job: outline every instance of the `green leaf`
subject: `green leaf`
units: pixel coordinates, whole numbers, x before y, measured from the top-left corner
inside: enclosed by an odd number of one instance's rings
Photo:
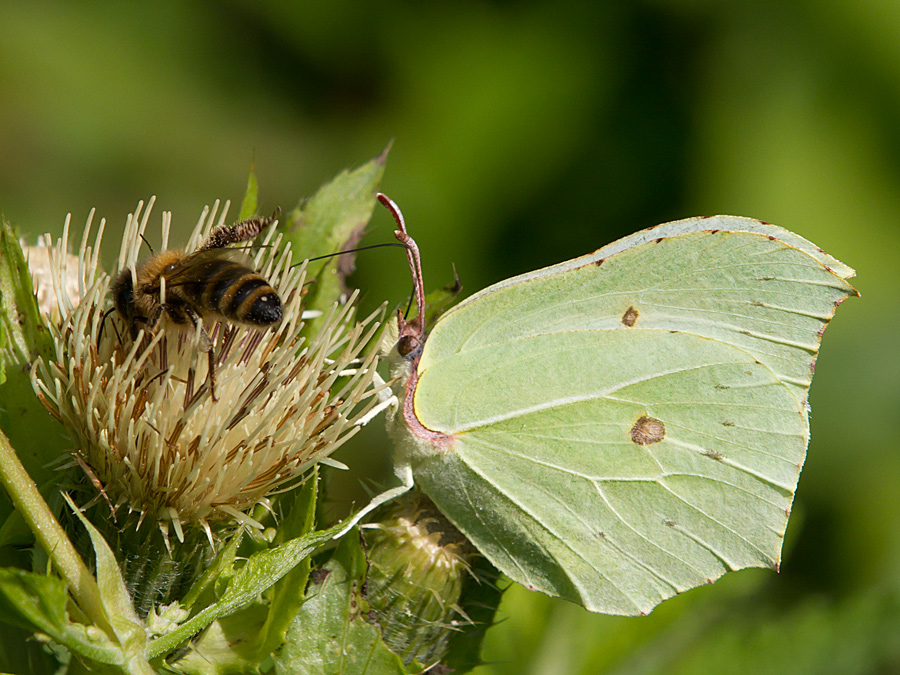
[[[368,620],[368,605],[362,593],[366,569],[365,558],[360,547],[358,534],[354,530],[344,537],[333,559],[314,574],[307,593],[307,600],[288,631],[286,643],[274,660],[277,675],[404,675],[408,672],[399,657],[388,649],[382,641],[380,628]]]
[[[625,615],[645,614],[666,598],[745,567],[777,567],[787,521],[809,437],[807,394],[822,335],[841,300],[857,292],[845,281],[855,272],[802,238],[775,226],[745,218],[717,217],[674,222],[637,233],[584,257],[498,283],[453,308],[437,321],[414,368],[413,398],[404,419],[415,450],[404,449],[416,483],[495,566],[524,586],[567,599],[593,611]]]
[[[128,673],[145,673],[149,675],[154,672],[146,657],[147,636],[142,623],[135,612],[130,595],[127,590],[114,554],[100,533],[83,515],[71,500],[67,496],[67,501],[75,514],[88,531],[95,554],[96,574],[101,599],[108,620],[122,649]]]
[[[482,644],[487,630],[495,623],[495,617],[504,590],[498,587],[499,573],[485,558],[478,556],[472,564],[471,574],[472,578],[468,580],[461,599],[461,613],[473,622],[469,625],[464,625],[450,638],[447,656],[440,662],[453,670],[454,675],[462,675],[477,666],[483,664],[481,657]]]
[[[63,427],[48,414],[35,395],[30,380],[31,365],[38,358],[53,358],[53,344],[47,327],[39,311],[33,290],[32,281],[21,247],[9,224],[4,220],[0,229],[0,369],[5,377],[0,377],[0,427],[16,449],[23,464],[34,481],[42,486],[54,487],[58,482],[60,474],[47,466],[70,446]],[[24,544],[28,541],[21,536],[22,528],[6,528],[0,545],[12,543]],[[0,522],[4,522],[13,510],[5,494],[0,494]]]
[[[257,672],[262,661],[255,644],[269,612],[268,606],[257,602],[245,606],[233,613],[215,621],[187,646],[184,654],[168,663],[180,672],[190,675],[213,675],[240,674]]]
[[[198,601],[211,593],[217,581],[233,573],[233,566],[238,548],[243,538],[244,530],[243,525],[234,533],[209,567],[194,583],[185,595],[181,602],[185,609],[191,610]]]
[[[0,568],[0,619],[33,632],[44,633],[73,652],[98,664],[123,665],[126,661],[123,650],[98,629],[69,621],[66,610],[68,600],[67,585],[60,579],[14,569]]]
[[[9,223],[4,220],[0,229],[0,295],[0,332],[3,336],[4,356],[6,361],[17,361],[28,364],[40,356],[49,357],[53,352],[50,334],[39,310],[33,288],[31,276],[20,245]]]
[[[67,588],[65,582],[60,579],[7,568],[0,568],[0,593],[13,611],[0,614],[4,620],[19,626],[37,631],[50,632],[58,632],[64,627],[68,619],[66,614]]]
[[[275,548],[254,553],[234,575],[222,596],[217,602],[207,607],[172,631],[151,641],[148,651],[151,659],[168,653],[218,619],[231,613],[255,600],[257,596],[271,587],[320,546],[330,541],[346,526],[346,522],[341,522],[329,529],[294,538]]]
[[[245,672],[252,666],[261,662],[284,642],[286,632],[302,604],[310,567],[308,556],[271,587],[269,594],[270,602],[250,604],[212,623],[197,640],[192,641],[190,650],[177,660],[177,667],[187,673],[214,673]],[[309,534],[315,525],[315,506],[317,491],[317,470],[314,470],[302,487],[284,494],[279,504],[290,504],[288,516],[280,523],[274,544],[279,545],[287,540]],[[202,581],[204,586],[209,586],[212,579],[205,576]],[[198,591],[191,590],[190,596],[195,597]],[[231,555],[221,560],[233,559],[233,550]],[[222,564],[217,559],[216,568]]]
[[[382,178],[388,148],[381,155],[353,171],[344,171],[323,187],[308,201],[288,214],[285,224],[285,235],[291,243],[295,255],[300,259],[335,254],[344,249],[354,247],[360,239],[374,209],[376,191]],[[308,279],[315,279],[308,292],[306,299],[308,309],[327,312],[346,291],[344,280],[353,269],[353,253],[313,262],[308,269]]]
[[[287,630],[304,601],[304,590],[307,585],[311,567],[310,558],[306,557],[272,587],[270,609],[264,627],[260,634],[259,655],[263,657],[278,648],[284,641]],[[291,507],[287,517],[282,522],[278,529],[275,543],[279,544],[288,539],[309,534],[315,528],[318,481],[318,467],[316,467],[301,488],[290,493]]]
[[[437,322],[441,315],[458,302],[462,287],[458,274],[454,266],[453,270],[454,276],[454,281],[439,289],[434,290],[425,295],[425,325],[429,329]]]
[[[48,643],[34,639],[33,631],[20,628],[7,624],[0,629],[0,671],[6,675],[18,674],[25,675],[59,675],[61,669],[71,658],[69,651],[54,643]]]
[[[245,220],[250,218],[257,214],[258,204],[258,184],[255,172],[255,168],[252,164],[251,167],[245,192],[241,205],[238,220]]]

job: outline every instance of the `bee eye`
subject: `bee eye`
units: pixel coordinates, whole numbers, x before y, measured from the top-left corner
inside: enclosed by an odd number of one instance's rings
[[[113,287],[113,295],[116,308],[120,315],[126,318],[130,315],[134,302],[134,292],[133,283],[130,270],[126,269],[120,273]]]

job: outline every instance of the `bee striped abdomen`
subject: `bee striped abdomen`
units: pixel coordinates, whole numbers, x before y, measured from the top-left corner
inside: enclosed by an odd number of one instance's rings
[[[282,309],[280,299],[276,292],[267,281],[251,269],[239,263],[226,259],[207,261],[202,283],[185,285],[185,291],[197,305],[206,310],[239,322],[262,326],[276,323],[282,319]]]
[[[268,325],[280,321],[282,317],[282,309],[280,299],[274,289],[261,277],[255,274],[246,276],[235,284],[235,289],[228,308],[228,312],[222,310],[223,315],[232,316],[235,320],[258,325]]]

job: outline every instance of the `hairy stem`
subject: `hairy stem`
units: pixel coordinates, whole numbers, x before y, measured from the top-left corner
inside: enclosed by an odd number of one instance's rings
[[[16,509],[21,515],[63,578],[68,582],[72,595],[89,618],[111,636],[114,634],[107,620],[98,585],[38,490],[37,486],[28,474],[6,436],[0,431],[0,479]]]

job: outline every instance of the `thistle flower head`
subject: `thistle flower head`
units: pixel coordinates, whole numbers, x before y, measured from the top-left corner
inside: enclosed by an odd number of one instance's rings
[[[33,280],[33,288],[40,313],[51,320],[59,320],[60,301],[56,294],[50,258],[49,238],[45,236],[40,236],[35,246],[29,246],[21,239],[20,243]],[[69,272],[62,287],[68,296],[71,302],[78,303],[80,299],[77,272],[78,261],[76,257],[67,253],[67,265]]]
[[[113,507],[138,515],[138,527],[144,519],[156,520],[165,535],[171,525],[180,540],[185,527],[200,525],[211,539],[215,525],[239,520],[254,525],[246,510],[298,478],[309,468],[325,459],[358,429],[358,424],[374,403],[374,354],[360,358],[378,325],[375,314],[358,323],[354,317],[354,297],[322,318],[317,333],[307,341],[302,334],[305,266],[291,267],[291,251],[272,227],[249,265],[267,280],[283,301],[283,318],[278,325],[263,329],[239,325],[225,319],[204,317],[203,327],[177,325],[163,312],[158,327],[142,326],[136,338],[115,311],[105,318],[111,277],[99,268],[99,250],[105,222],[101,221],[92,247],[88,245],[93,213],[89,217],[77,259],[78,305],[63,290],[72,272],[67,254],[68,218],[62,239],[49,249],[53,282],[59,302],[59,320],[51,328],[55,343],[54,358],[34,364],[33,387],[49,411],[71,430],[78,443],[75,459]],[[135,269],[153,201],[143,211],[141,203],[127,221],[117,269]],[[185,251],[195,251],[214,226],[224,224],[227,204],[217,220],[218,203],[203,212]],[[216,369],[215,400],[210,391],[207,364],[210,345]],[[162,248],[166,249],[171,215],[163,213]]]

